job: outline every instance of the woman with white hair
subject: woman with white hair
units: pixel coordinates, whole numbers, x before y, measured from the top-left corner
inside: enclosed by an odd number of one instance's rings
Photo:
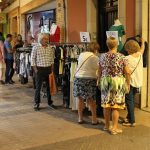
[[[52,71],[53,66],[54,62],[54,51],[50,46],[48,43],[49,43],[49,34],[47,33],[40,33],[38,36],[38,40],[39,44],[33,47],[31,55],[31,66],[32,66],[35,73],[36,85],[35,95],[34,99],[35,103],[34,108],[35,110],[39,110],[40,102],[40,92],[42,84],[42,83],[45,79],[47,86],[47,95],[48,105],[51,107],[53,107],[51,97],[49,83],[49,75]]]

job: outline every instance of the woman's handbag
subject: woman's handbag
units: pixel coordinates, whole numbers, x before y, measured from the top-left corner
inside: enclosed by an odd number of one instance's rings
[[[135,94],[136,93],[140,93],[141,92],[141,88],[134,87]]]
[[[51,95],[55,95],[57,92],[57,88],[55,80],[55,79],[53,71],[49,76],[49,81],[50,91]]]

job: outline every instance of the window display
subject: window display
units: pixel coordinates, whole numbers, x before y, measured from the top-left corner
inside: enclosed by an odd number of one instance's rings
[[[47,11],[33,13],[31,14],[27,14],[26,17],[26,40],[29,37],[33,37],[37,43],[37,37],[38,33],[48,33],[50,32],[50,28],[53,21],[55,21],[56,16],[55,9]]]

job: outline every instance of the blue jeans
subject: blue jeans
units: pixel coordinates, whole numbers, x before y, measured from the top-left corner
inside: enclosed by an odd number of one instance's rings
[[[126,94],[125,99],[126,104],[128,113],[127,116],[128,121],[129,119],[129,123],[133,124],[134,122],[135,124],[135,119],[134,110],[135,102],[134,98],[136,93],[136,89],[134,87],[130,86],[130,90],[129,94]]]
[[[5,59],[6,66],[5,77],[5,81],[6,83],[12,80],[13,74],[14,76],[14,71],[13,66],[14,60]]]

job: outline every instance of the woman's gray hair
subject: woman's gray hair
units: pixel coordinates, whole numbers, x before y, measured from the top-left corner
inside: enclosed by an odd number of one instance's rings
[[[50,34],[48,33],[39,33],[38,36],[38,43],[42,43],[41,42],[44,37],[50,37]]]

